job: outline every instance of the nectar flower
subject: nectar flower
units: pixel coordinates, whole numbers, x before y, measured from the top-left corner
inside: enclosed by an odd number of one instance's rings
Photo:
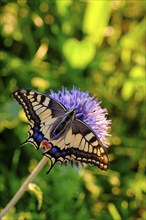
[[[95,100],[95,97],[90,97],[88,91],[84,92],[82,92],[74,86],[70,92],[67,88],[63,87],[62,86],[62,91],[58,91],[56,94],[53,90],[50,90],[50,95],[53,99],[54,98],[63,104],[67,109],[68,110],[76,109],[77,113],[76,115],[78,119],[79,119],[86,123],[97,135],[101,140],[106,147],[110,144],[108,142],[106,139],[107,136],[111,136],[108,134],[108,130],[110,126],[111,122],[111,120],[107,120],[106,116],[108,111],[104,108],[103,110],[100,106],[100,103],[97,98]]]

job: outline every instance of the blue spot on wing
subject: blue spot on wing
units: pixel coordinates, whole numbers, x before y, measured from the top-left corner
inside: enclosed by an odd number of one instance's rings
[[[39,134],[38,132],[35,132],[33,135],[34,138],[37,138]]]
[[[62,157],[64,157],[68,154],[67,153],[64,149],[61,153]]]
[[[54,156],[55,156],[56,159],[60,157],[61,155],[62,154],[58,151],[59,152],[56,152]]]
[[[66,150],[59,150],[61,149],[56,146],[53,146],[49,151],[44,154],[48,154],[56,159],[57,159],[60,157],[66,158],[65,157],[68,153],[68,149]]]
[[[43,139],[43,138],[42,134],[39,134],[39,137],[38,135],[37,139],[40,143]]]
[[[50,149],[49,152],[50,154],[54,155],[58,150],[56,147],[54,147]]]
[[[34,129],[34,131],[39,131],[39,127],[37,126],[35,126]]]
[[[44,138],[43,135],[39,132],[35,131],[35,132],[32,136],[37,143],[39,145]]]

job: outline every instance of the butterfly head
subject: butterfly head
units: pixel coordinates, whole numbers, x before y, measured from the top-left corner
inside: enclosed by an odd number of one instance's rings
[[[71,109],[73,110],[70,110],[65,113],[66,117],[66,121],[71,121],[69,120],[73,121],[76,117],[76,113],[77,113],[76,109]]]

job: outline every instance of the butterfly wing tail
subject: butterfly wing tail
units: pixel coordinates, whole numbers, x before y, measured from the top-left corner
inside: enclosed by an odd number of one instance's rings
[[[54,164],[51,160],[51,164],[49,169],[46,174],[50,173],[50,172],[54,166],[56,162]]]
[[[47,170],[47,174],[50,172],[56,163],[57,162],[55,158],[50,156],[49,154],[44,153],[42,154],[50,160],[50,167],[48,171]]]

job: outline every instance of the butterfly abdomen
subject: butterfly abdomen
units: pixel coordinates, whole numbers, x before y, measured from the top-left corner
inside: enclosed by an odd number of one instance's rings
[[[71,126],[71,121],[73,121],[76,115],[76,110],[72,109],[74,110],[68,111],[66,112],[64,116],[65,117],[60,117],[59,123],[58,124],[56,123],[55,127],[52,127],[52,129],[50,133],[51,133],[50,136],[51,139],[55,139],[59,138],[68,128],[70,123]]]

